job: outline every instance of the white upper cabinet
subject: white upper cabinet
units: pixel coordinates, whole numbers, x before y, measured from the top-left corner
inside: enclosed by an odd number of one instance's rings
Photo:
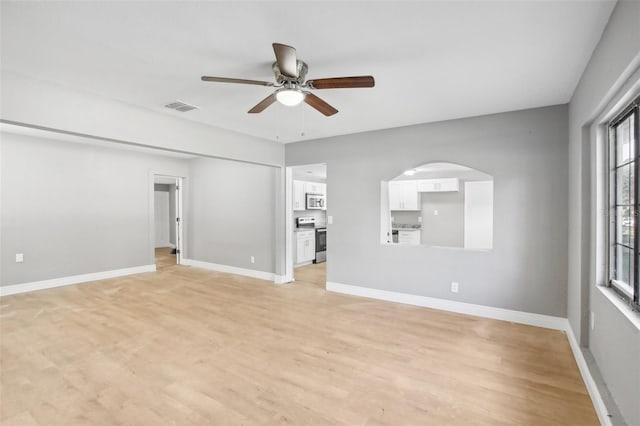
[[[305,184],[305,192],[307,193],[318,194],[322,194],[323,192],[322,187],[326,185],[321,183],[311,182],[304,182]]]
[[[302,211],[306,210],[306,193],[318,194],[326,195],[326,183],[308,182],[310,181],[293,180],[293,211]],[[326,210],[326,198],[325,203],[323,210]]]
[[[408,180],[404,181],[389,181],[389,198],[390,210],[420,210],[420,198],[415,180]]]
[[[305,202],[306,204],[305,187],[305,182],[303,181],[293,180],[293,210],[297,211],[306,210]]]
[[[459,191],[459,178],[440,178],[438,179],[424,179],[416,181],[417,185],[417,192],[455,192]]]

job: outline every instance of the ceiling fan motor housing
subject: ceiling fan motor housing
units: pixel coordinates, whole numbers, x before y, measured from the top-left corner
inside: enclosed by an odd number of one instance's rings
[[[305,81],[306,75],[308,71],[308,67],[306,63],[300,60],[296,60],[297,70],[297,77],[289,77],[282,74],[278,66],[277,62],[273,62],[272,69],[275,75],[276,80],[278,84],[284,85],[287,83],[292,83],[296,85],[302,85]]]

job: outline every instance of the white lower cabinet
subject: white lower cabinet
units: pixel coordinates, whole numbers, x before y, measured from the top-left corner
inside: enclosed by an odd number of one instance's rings
[[[398,244],[415,245],[419,245],[421,238],[421,230],[398,230]]]
[[[297,231],[296,234],[296,264],[297,264],[315,260],[315,231]]]

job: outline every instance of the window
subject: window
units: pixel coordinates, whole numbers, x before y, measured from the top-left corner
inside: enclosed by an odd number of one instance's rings
[[[639,204],[639,194],[638,181],[640,173],[639,124],[639,107],[640,97],[609,123],[609,213],[610,217],[609,232],[609,284],[620,294],[636,305],[640,305],[639,296],[640,236],[638,220]]]

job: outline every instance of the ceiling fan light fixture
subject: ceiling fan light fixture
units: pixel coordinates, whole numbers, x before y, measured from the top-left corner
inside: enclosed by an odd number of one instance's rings
[[[282,104],[286,106],[294,106],[298,105],[303,101],[305,96],[300,90],[292,89],[284,89],[277,91],[276,96],[277,100]]]

